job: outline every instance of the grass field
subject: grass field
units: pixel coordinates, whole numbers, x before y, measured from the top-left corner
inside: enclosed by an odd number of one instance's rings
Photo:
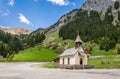
[[[108,51],[100,50],[99,51],[99,46],[97,45],[95,46],[94,46],[91,52],[92,53],[91,56],[100,56],[98,55],[108,56],[115,55],[114,50],[112,50],[112,49]]]
[[[49,68],[55,68],[55,65],[60,64],[57,62],[51,62],[47,63],[43,65],[42,66],[42,67]]]
[[[12,60],[15,61],[35,61],[46,62],[50,62],[51,61],[59,55],[52,50],[44,47],[36,46],[37,47],[26,49],[24,50],[19,52],[19,53],[14,56]]]
[[[104,58],[96,59],[92,59],[88,61],[89,64],[93,64],[95,67],[95,69],[107,69],[120,68],[120,55],[116,56],[115,55],[113,56],[108,56]]]

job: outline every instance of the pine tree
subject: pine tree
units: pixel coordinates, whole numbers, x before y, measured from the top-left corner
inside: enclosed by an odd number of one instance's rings
[[[120,22],[120,12],[118,10],[118,19]]]
[[[114,8],[117,9],[120,7],[120,5],[119,1],[116,1],[114,4]]]

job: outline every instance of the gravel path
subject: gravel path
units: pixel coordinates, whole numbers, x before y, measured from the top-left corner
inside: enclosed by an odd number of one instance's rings
[[[85,69],[81,70],[73,70],[57,69],[52,69],[42,68],[39,66],[45,63],[33,62],[34,63],[29,62],[31,63],[27,62],[20,62],[18,63],[0,63],[0,79],[120,79],[120,69],[108,69],[110,70],[104,69],[98,69],[100,70],[96,69],[84,70]]]

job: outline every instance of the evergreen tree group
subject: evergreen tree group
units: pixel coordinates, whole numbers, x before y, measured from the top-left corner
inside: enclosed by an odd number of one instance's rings
[[[13,54],[20,52],[18,51],[22,50],[27,47],[32,47],[36,44],[40,43],[45,39],[45,35],[42,33],[43,34],[37,33],[34,35],[30,35],[25,39],[24,40],[20,39],[17,35],[12,35],[9,33],[4,32],[0,30],[0,55],[4,57],[5,58],[9,57],[11,55],[15,55]],[[26,44],[28,45],[25,45]]]
[[[95,11],[87,11],[80,9],[77,13],[75,17],[74,15],[74,20],[63,26],[61,28],[59,31],[59,37],[63,39],[63,40],[66,39],[75,39],[76,35],[78,30],[81,37],[83,41],[84,39],[84,42],[91,41],[92,41],[99,44],[100,45],[100,49],[103,50],[109,51],[107,50],[114,48],[117,43],[120,36],[120,25],[114,26],[112,23],[114,18],[111,11],[111,8],[109,8],[105,14],[104,19],[103,21],[101,18],[100,13],[99,13]]]
[[[18,51],[23,49],[23,45],[21,40],[16,36],[12,36],[11,34],[3,32],[4,31],[0,31],[0,55],[4,56],[2,57],[7,57],[8,53],[9,55],[12,54],[14,52],[16,52],[17,54]]]
[[[45,35],[43,33],[37,32],[37,33],[29,35],[27,39],[26,40],[28,46],[32,47],[36,44],[40,43],[45,39]]]

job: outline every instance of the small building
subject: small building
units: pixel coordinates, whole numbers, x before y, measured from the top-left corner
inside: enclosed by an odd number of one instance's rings
[[[59,66],[61,68],[71,67],[71,68],[75,67],[74,68],[78,67],[76,68],[82,68],[80,67],[84,68],[83,67],[88,65],[88,61],[87,63],[88,59],[87,55],[82,45],[82,40],[81,40],[79,35],[78,35],[75,41],[75,47],[68,49],[67,49],[60,55],[60,59]]]
[[[55,62],[59,62],[59,57],[58,57],[53,60]]]

